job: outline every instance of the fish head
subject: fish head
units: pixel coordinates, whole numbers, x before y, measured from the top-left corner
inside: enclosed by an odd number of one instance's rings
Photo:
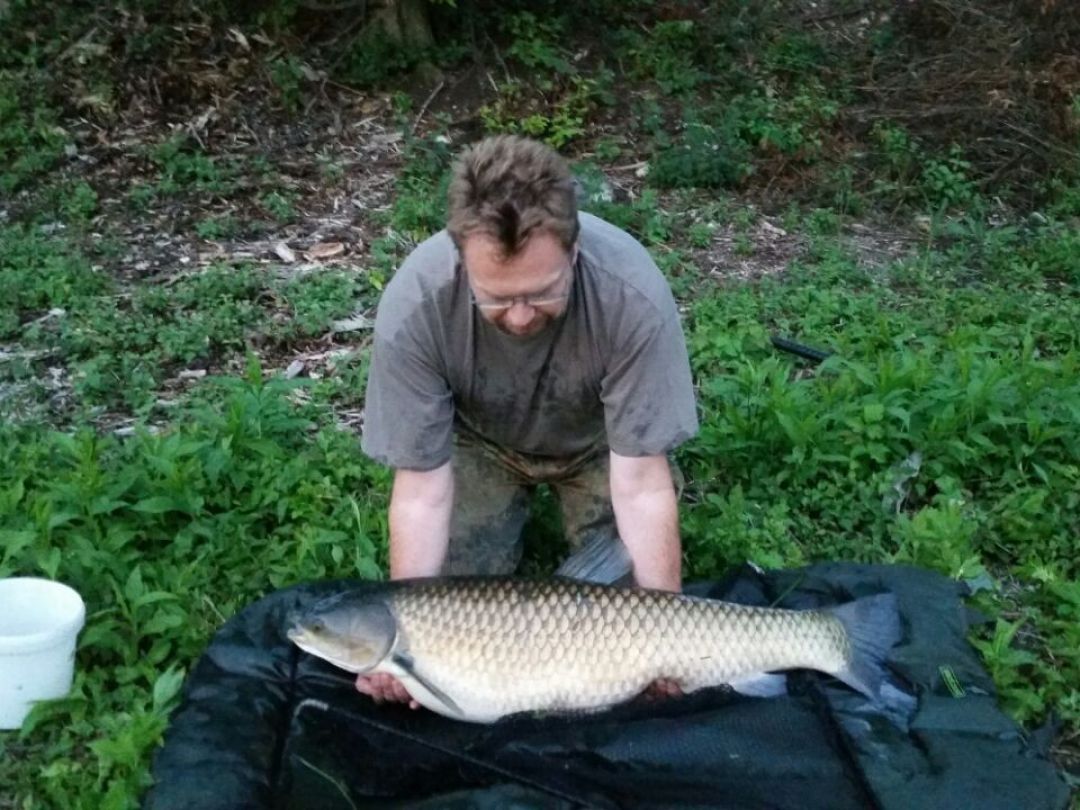
[[[352,673],[362,673],[373,669],[389,655],[397,638],[397,623],[386,602],[376,597],[346,593],[326,598],[292,617],[286,636],[301,649]]]

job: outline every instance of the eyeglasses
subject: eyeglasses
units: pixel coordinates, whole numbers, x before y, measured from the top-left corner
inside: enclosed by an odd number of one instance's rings
[[[519,302],[529,307],[538,308],[557,304],[566,300],[569,296],[569,291],[559,295],[546,295],[538,297],[522,296],[507,300],[502,300],[495,302],[482,302],[476,299],[475,294],[472,294],[472,300],[475,306],[485,312],[492,313],[505,312]]]
[[[572,272],[577,256],[576,252],[568,266],[564,269],[563,273],[566,278],[566,289],[563,293],[555,295],[547,293],[542,293],[535,296],[518,296],[506,299],[479,301],[470,286],[469,290],[473,305],[487,313],[503,313],[519,302],[529,307],[538,308],[558,304],[567,300],[570,294],[570,285],[573,277]]]

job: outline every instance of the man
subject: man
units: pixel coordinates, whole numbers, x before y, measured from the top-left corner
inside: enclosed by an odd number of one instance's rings
[[[682,584],[676,491],[666,454],[698,431],[695,401],[685,343],[671,289],[645,249],[627,233],[577,209],[575,184],[565,160],[541,142],[499,135],[467,148],[454,165],[449,191],[447,228],[416,247],[388,284],[379,305],[367,391],[362,447],[369,456],[395,469],[389,513],[391,578],[513,572],[519,561],[531,487],[548,482],[560,500],[565,532],[573,549],[602,532],[616,533],[625,545],[638,586],[678,591]],[[402,685],[388,675],[358,677],[358,689],[378,699],[410,700]]]

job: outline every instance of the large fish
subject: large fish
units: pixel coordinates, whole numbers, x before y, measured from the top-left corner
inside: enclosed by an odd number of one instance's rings
[[[600,710],[630,699],[657,679],[674,679],[685,692],[726,684],[747,694],[768,695],[784,692],[783,670],[806,668],[830,674],[877,702],[883,697],[885,655],[901,635],[895,597],[885,593],[822,609],[799,611],[754,607],[662,591],[604,585],[562,578],[534,581],[503,577],[398,580],[324,598],[294,620],[287,636],[303,650],[352,673],[391,673],[422,706],[458,720],[487,723],[521,712],[575,712]]]

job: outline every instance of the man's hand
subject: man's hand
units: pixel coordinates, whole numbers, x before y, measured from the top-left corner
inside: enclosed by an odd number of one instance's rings
[[[386,673],[377,673],[370,675],[358,675],[356,682],[356,689],[362,693],[369,695],[378,704],[385,702],[407,702],[411,709],[419,709],[420,705],[407,691],[402,683],[395,677]]]
[[[650,684],[641,694],[641,698],[647,702],[651,702],[663,699],[682,696],[683,692],[679,682],[673,679],[658,679]]]

